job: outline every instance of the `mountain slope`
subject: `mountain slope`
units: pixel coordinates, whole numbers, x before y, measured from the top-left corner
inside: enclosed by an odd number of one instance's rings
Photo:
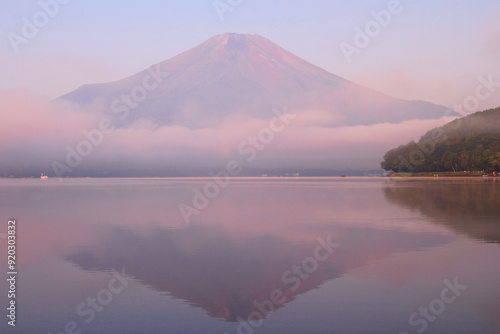
[[[447,115],[458,115],[447,108],[422,101],[407,101],[393,98],[363,87],[330,73],[303,60],[268,40],[258,35],[234,34],[221,34],[213,37],[196,47],[127,78],[111,83],[86,85],[59,98],[71,102],[87,110],[114,115],[120,126],[127,126],[140,119],[149,120],[158,126],[179,125],[191,128],[200,128],[212,126],[235,114],[264,118],[270,117],[273,108],[286,106],[290,110],[297,112],[313,110],[327,112],[330,116],[326,126],[365,125],[387,122],[396,123],[410,119],[435,119]],[[152,72],[161,73],[155,79],[150,77]],[[145,79],[148,88],[155,85],[155,89],[145,89]]]

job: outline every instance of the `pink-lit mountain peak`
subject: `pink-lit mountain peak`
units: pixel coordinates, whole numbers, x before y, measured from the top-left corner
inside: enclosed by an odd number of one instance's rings
[[[453,115],[447,108],[420,101],[407,101],[393,98],[365,88],[326,71],[294,55],[262,36],[246,34],[226,33],[211,38],[199,45],[172,58],[151,67],[166,74],[156,88],[147,92],[147,98],[137,101],[138,107],[121,123],[126,126],[141,119],[147,119],[154,122],[159,126],[180,125],[190,128],[200,128],[214,125],[235,114],[264,118],[271,116],[273,108],[285,106],[295,112],[318,110],[332,114],[333,123],[323,125],[330,126],[373,124],[387,122],[397,123],[409,119],[435,119],[446,113]],[[85,85],[61,98],[96,112],[109,113],[111,103],[124,94],[133,92],[134,88],[143,85],[144,78],[150,73],[149,69],[118,81],[104,84]]]
[[[257,80],[263,85],[272,90],[281,86],[301,90],[307,89],[303,81],[308,81],[309,86],[323,86],[326,80],[343,82],[343,79],[314,66],[308,63],[262,36],[246,34],[226,33],[227,34],[216,35],[200,45],[178,56],[159,64],[161,67],[173,72],[191,70],[197,71],[200,76],[200,80],[214,81],[220,78],[235,78],[239,76],[249,79]],[[297,75],[297,71],[303,71],[301,76]],[[210,73],[206,70],[212,70],[217,73]],[[315,79],[321,79],[314,84]],[[202,74],[211,74],[206,77]],[[309,76],[308,80],[304,79]]]

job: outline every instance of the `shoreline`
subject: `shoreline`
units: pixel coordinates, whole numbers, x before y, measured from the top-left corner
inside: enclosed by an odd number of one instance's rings
[[[403,177],[426,177],[437,178],[441,177],[448,178],[499,178],[500,176],[491,174],[479,173],[461,173],[439,172],[429,172],[427,173],[393,173],[387,176],[392,178]]]

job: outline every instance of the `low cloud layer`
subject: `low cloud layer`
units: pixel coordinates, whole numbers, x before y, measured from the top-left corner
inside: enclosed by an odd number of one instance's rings
[[[444,118],[437,120],[413,120],[395,124],[384,123],[367,126],[327,127],[333,118],[319,109],[290,115],[291,111],[279,110],[276,116],[266,119],[235,115],[214,127],[199,129],[189,129],[178,126],[157,127],[144,121],[135,124],[131,127],[115,129],[111,121],[107,121],[108,116],[73,110],[69,106],[23,92],[0,92],[0,107],[2,111],[2,121],[0,125],[0,175],[36,175],[42,172],[54,176],[54,163],[64,171],[63,176],[104,175],[122,175],[143,169],[155,171],[166,170],[187,171],[197,169],[216,169],[225,166],[227,161],[234,159],[249,168],[292,168],[349,169],[360,170],[377,169],[385,151],[396,146],[418,138],[430,129],[447,123],[453,118]]]

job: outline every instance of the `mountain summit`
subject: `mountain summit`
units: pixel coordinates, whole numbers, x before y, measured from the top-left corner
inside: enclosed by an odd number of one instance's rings
[[[457,114],[445,107],[425,102],[396,99],[361,86],[335,75],[305,61],[263,37],[256,35],[228,33],[214,36],[196,47],[129,77],[110,83],[85,85],[59,98],[92,111],[113,114],[120,125],[125,127],[139,120],[149,120],[158,126],[179,125],[193,129],[216,125],[229,116],[240,115],[262,118],[271,118],[273,108],[286,107],[293,112],[320,111],[329,115],[326,126],[365,125],[388,122],[395,123],[411,119],[436,119],[445,115],[452,116]]]

